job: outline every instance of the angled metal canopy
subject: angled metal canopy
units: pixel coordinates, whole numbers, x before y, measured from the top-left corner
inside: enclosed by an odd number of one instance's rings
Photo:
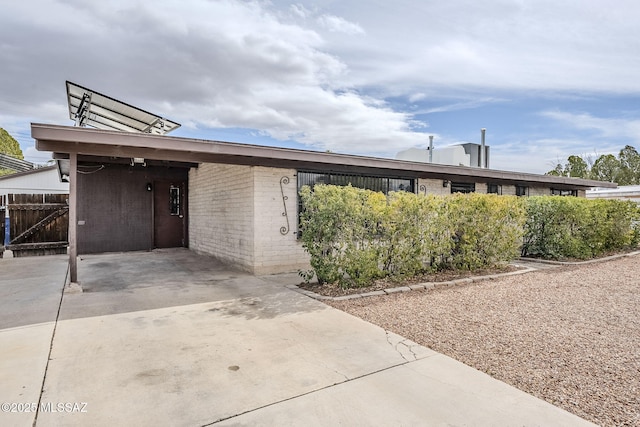
[[[98,129],[155,134],[162,135],[180,127],[180,124],[117,100],[66,80],[67,95],[70,118],[75,121],[76,125],[83,127],[90,126]]]

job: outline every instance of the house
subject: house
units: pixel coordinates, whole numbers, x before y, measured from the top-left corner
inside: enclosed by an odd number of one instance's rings
[[[628,186],[622,186],[615,188],[598,187],[587,190],[586,197],[592,199],[607,199],[630,200],[640,205],[640,185],[630,185]]]
[[[297,236],[298,192],[302,185],[321,183],[347,184],[382,191],[409,191],[421,194],[447,194],[460,191],[522,196],[560,194],[584,197],[587,189],[597,186],[615,188],[615,184],[563,177],[444,165],[215,141],[209,141],[159,135],[40,124],[31,124],[31,131],[38,150],[51,151],[60,162],[64,173],[70,176],[70,257],[72,283],[77,279],[74,266],[78,254],[114,251],[150,250],[154,248],[183,246],[200,253],[212,255],[256,274],[286,272],[308,267],[308,258]]]
[[[0,197],[10,194],[69,194],[69,182],[61,182],[56,165],[49,166],[32,169],[4,176],[0,176]]]

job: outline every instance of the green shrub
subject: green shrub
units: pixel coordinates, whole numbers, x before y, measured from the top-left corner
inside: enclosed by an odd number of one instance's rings
[[[399,192],[390,194],[388,207],[382,223],[383,233],[381,240],[381,248],[383,255],[382,265],[386,274],[396,277],[411,276],[438,269],[442,266],[445,255],[449,254],[453,247],[453,224],[450,218],[448,205],[444,197],[431,195],[425,196],[418,196],[412,193]]]
[[[375,245],[381,216],[386,208],[386,200],[384,194],[350,187],[342,187],[327,185],[316,185],[313,192],[309,187],[303,187],[300,193],[303,205],[301,216],[302,240],[303,246],[311,256],[311,265],[320,283],[331,282],[338,282],[346,285],[350,284],[363,285],[383,275],[378,267],[379,248]]]
[[[527,198],[527,220],[525,226],[525,235],[522,250],[522,255],[552,259],[572,258],[585,259],[596,257],[606,253],[637,247],[638,243],[638,206],[631,202],[615,200],[593,200],[581,198],[553,196],[540,196]]]
[[[522,200],[517,197],[473,194],[448,196],[425,196],[402,192],[392,193],[387,197],[380,193],[349,187],[317,185],[312,192],[307,186],[301,190],[303,209],[301,216],[302,244],[311,256],[311,265],[320,283],[337,282],[344,286],[362,286],[382,277],[400,278],[413,276],[445,268],[476,269],[505,263],[517,256],[521,242],[525,211]]]
[[[453,268],[470,270],[508,263],[519,255],[523,234],[523,225],[525,221],[525,209],[522,199],[514,196],[502,196],[471,193],[472,194],[454,194],[448,199],[451,207],[449,215],[454,222],[454,246],[450,263]]]

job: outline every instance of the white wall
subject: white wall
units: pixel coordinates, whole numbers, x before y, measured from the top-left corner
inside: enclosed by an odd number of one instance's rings
[[[189,176],[189,246],[194,251],[211,255],[255,274],[269,274],[309,269],[309,259],[297,238],[297,185],[296,170],[233,165],[203,164],[191,170]],[[285,196],[287,216],[283,215],[284,210],[282,191]],[[280,185],[282,177],[288,178],[288,183]]]
[[[454,145],[452,146],[445,147],[438,149],[434,149],[433,154],[433,163],[436,164],[460,166],[470,166],[471,156],[465,152],[463,145]],[[408,149],[397,153],[396,159],[400,160],[429,163],[429,149],[410,148]]]
[[[295,170],[260,167],[253,167],[255,195],[254,203],[255,221],[255,239],[254,243],[255,255],[254,274],[269,274],[283,272],[294,272],[300,269],[310,269],[309,258],[297,237],[298,222],[297,203],[297,182]],[[283,205],[283,193],[286,198]],[[285,203],[287,216],[283,215],[285,211]]]
[[[69,194],[69,183],[60,182],[56,167],[45,167],[47,168],[36,169],[32,171],[24,172],[0,177],[0,195],[15,194]]]
[[[188,193],[189,247],[197,252],[208,254],[251,271],[254,263],[254,251],[253,247],[254,233],[254,212],[253,195],[254,191],[251,167],[236,165],[201,164],[198,168],[192,168],[189,173],[189,189]]]

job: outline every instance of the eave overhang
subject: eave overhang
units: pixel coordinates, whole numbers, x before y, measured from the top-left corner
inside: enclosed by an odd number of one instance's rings
[[[34,123],[30,128],[38,150],[55,152],[58,158],[76,152],[81,159],[86,156],[108,158],[130,158],[137,157],[159,161],[189,164],[214,163],[272,167],[324,171],[329,170],[337,172],[397,176],[415,178],[429,178],[473,182],[494,182],[499,184],[542,185],[563,189],[585,189],[595,187],[616,188],[618,184],[590,180],[506,171],[434,164],[360,156],[236,143],[185,138],[162,135],[143,134]]]

